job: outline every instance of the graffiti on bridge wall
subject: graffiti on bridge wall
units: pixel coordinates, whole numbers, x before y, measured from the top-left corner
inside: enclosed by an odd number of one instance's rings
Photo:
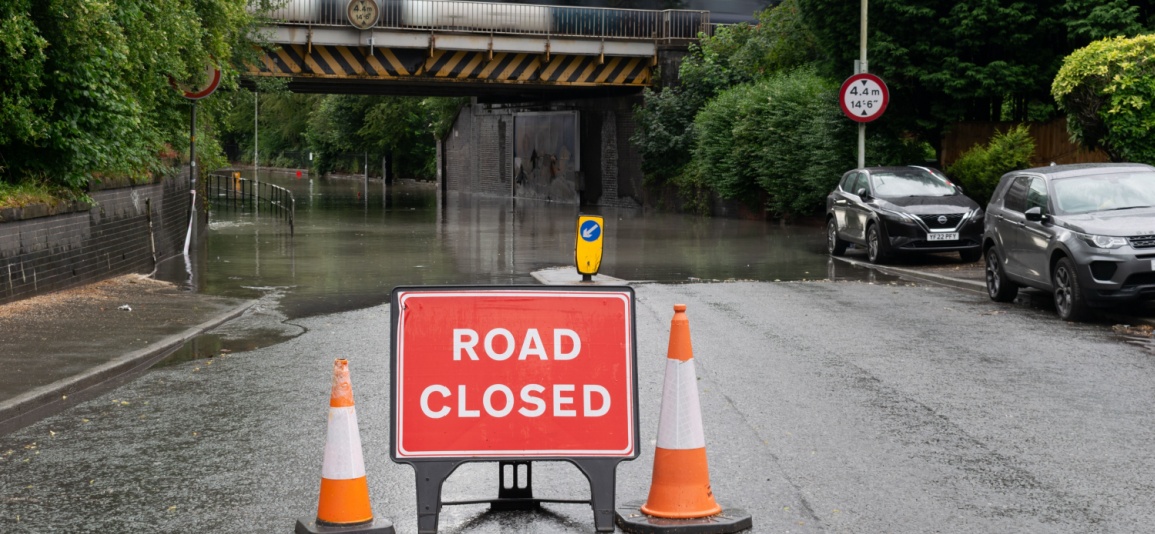
[[[578,112],[574,111],[557,112],[536,112],[518,113],[514,118],[514,173],[513,193],[515,197],[543,199],[564,202],[579,202],[577,180],[579,169]]]

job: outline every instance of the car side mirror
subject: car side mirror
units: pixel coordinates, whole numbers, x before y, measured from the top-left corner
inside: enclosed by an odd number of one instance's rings
[[[1041,207],[1036,206],[1028,209],[1024,212],[1025,217],[1028,221],[1039,222],[1048,222],[1050,218],[1047,214],[1043,213]]]
[[[867,201],[871,199],[870,194],[866,188],[859,188],[856,193],[862,200]]]

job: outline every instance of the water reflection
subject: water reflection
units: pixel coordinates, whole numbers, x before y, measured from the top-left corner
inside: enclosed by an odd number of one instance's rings
[[[216,205],[211,212],[209,225],[195,266],[194,289],[205,293],[255,298],[272,288],[282,288],[278,307],[287,319],[371,306],[386,302],[393,287],[400,285],[461,284],[534,284],[534,270],[572,265],[578,207],[538,201],[451,195],[441,203],[435,184],[400,181],[388,188],[382,181],[358,177],[321,179],[287,173],[262,173],[259,178],[292,190],[296,198],[296,234],[291,236],[283,219],[247,206]],[[585,211],[605,217],[605,249],[600,273],[633,281],[684,282],[702,280],[802,280],[838,278],[825,253],[821,228],[807,225],[781,227],[763,222],[708,218],[634,210],[603,208]]]

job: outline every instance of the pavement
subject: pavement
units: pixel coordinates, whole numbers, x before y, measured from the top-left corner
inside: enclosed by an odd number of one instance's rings
[[[0,306],[0,411],[0,436],[98,396],[128,381],[179,349],[196,336],[244,313],[255,302],[193,293],[179,289],[176,285],[133,273],[77,288],[34,297]]]
[[[126,275],[78,288],[40,296],[0,306],[0,394],[0,435],[6,434],[116,388],[156,364],[204,332],[242,315],[256,302],[187,292],[172,284],[137,275]],[[836,260],[896,277],[985,293],[982,263],[960,264],[946,261],[927,265],[874,265],[850,257]],[[572,266],[534,272],[533,277],[543,284],[626,284],[630,282],[598,273],[585,282]]]

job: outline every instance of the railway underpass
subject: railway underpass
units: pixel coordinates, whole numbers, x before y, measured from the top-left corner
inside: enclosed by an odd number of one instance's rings
[[[249,66],[249,76],[288,78],[288,89],[295,92],[471,97],[446,138],[438,140],[438,174],[441,191],[536,199],[580,205],[635,207],[643,202],[641,159],[628,140],[635,130],[633,111],[645,88],[662,84],[656,76],[674,77],[689,44],[712,30],[709,10],[641,10],[450,1],[353,1],[296,0],[274,11],[258,39],[266,43],[259,62]]]

